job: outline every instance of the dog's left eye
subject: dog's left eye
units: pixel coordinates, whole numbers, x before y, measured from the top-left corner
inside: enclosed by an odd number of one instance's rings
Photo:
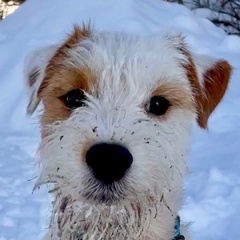
[[[170,103],[165,97],[161,96],[153,96],[150,100],[149,106],[148,108],[148,112],[157,116],[160,116],[165,114],[170,106]]]
[[[85,95],[83,91],[79,89],[74,89],[76,90],[73,90],[64,95],[62,98],[63,99],[66,106],[67,107],[70,109],[74,109],[80,107],[84,105]]]

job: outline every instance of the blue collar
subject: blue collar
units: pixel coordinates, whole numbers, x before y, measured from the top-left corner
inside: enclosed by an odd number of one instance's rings
[[[174,230],[175,228],[175,234],[176,234],[173,240],[185,240],[185,238],[182,234],[181,236],[180,222],[180,218],[181,217],[177,216],[175,221],[175,225]]]

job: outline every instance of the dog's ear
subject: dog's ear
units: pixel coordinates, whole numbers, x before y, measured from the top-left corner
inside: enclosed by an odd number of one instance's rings
[[[47,67],[49,63],[49,62],[54,55],[58,47],[54,45],[55,46],[48,46],[34,51],[29,54],[26,58],[24,64],[24,73],[25,81],[27,86],[29,98],[29,102],[27,108],[27,114],[33,114],[33,113],[37,107],[40,102],[39,95],[39,91],[42,83],[45,77],[46,66]]]
[[[198,80],[198,84],[197,88],[200,88],[199,91],[196,91],[195,96],[198,115],[197,118],[198,125],[203,128],[207,128],[207,122],[210,115],[212,113],[223,97],[227,89],[232,70],[231,66],[228,62],[224,60],[220,60],[211,58],[204,55],[193,55],[193,61],[196,67]]]

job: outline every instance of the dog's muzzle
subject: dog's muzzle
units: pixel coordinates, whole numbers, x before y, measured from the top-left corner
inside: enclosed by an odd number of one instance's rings
[[[100,143],[94,145],[90,147],[86,154],[86,161],[94,177],[105,185],[109,185],[113,183],[122,179],[130,168],[133,161],[133,157],[127,148],[121,145],[116,144],[104,143]]]

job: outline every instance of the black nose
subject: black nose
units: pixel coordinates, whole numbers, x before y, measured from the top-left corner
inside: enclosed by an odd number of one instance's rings
[[[128,149],[120,145],[104,143],[100,143],[92,146],[86,153],[86,161],[88,165],[92,170],[94,177],[106,184],[109,184],[122,178],[126,172],[130,167],[133,161],[133,158],[131,154]]]

